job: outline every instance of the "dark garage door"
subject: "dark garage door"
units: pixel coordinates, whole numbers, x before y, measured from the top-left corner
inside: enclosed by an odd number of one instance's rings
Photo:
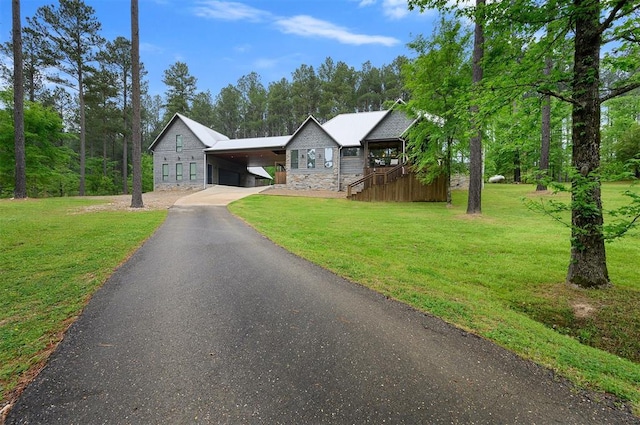
[[[240,186],[240,174],[229,170],[219,169],[219,184],[229,186]]]

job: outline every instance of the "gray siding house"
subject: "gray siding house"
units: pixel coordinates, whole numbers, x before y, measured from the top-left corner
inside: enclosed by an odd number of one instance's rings
[[[253,187],[261,181],[272,179],[263,168],[250,166],[237,161],[229,160],[223,157],[213,157],[206,154],[205,150],[223,142],[230,142],[228,137],[182,115],[177,112],[154,141],[149,148],[153,155],[154,183],[154,190],[165,190],[187,188],[200,188],[215,184],[236,186]]]
[[[180,114],[174,116],[150,147],[154,157],[154,188],[159,190],[180,187],[201,188],[216,184],[248,187],[271,182],[271,178],[262,167],[276,166],[276,184],[291,189],[343,191],[350,184],[370,174],[394,168],[405,161],[405,143],[403,137],[415,121],[393,106],[390,110],[381,111],[341,114],[321,125],[312,115],[290,136],[231,139]]]

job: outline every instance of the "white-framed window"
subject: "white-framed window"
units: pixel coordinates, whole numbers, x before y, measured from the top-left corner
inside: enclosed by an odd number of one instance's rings
[[[324,167],[327,168],[332,168],[333,166],[333,148],[325,148],[324,157]]]
[[[312,169],[316,167],[316,149],[314,148],[312,149],[307,149],[307,167],[308,169]]]

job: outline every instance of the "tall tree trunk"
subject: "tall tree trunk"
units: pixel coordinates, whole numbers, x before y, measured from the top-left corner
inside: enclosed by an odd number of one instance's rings
[[[25,145],[24,122],[24,96],[23,73],[22,41],[20,7],[20,0],[13,0],[12,5],[12,34],[14,62],[14,141],[15,163],[15,175],[14,198],[19,199],[23,199],[27,197],[26,181],[26,162]]]
[[[572,221],[571,258],[568,270],[567,283],[587,288],[608,285],[609,281],[602,228],[603,222],[599,174],[600,158],[600,136],[599,59],[601,44],[601,34],[599,26],[600,4],[598,0],[575,0],[574,5],[581,13],[576,14],[575,20],[576,32],[575,39],[574,78],[572,84],[574,99],[572,114],[572,140],[573,144],[572,165],[576,174],[572,181]]]
[[[472,105],[471,110],[474,135],[470,140],[470,167],[469,190],[467,210],[467,214],[472,214],[481,213],[481,197],[483,177],[482,132],[479,120],[479,109],[478,105]],[[482,62],[484,54],[484,35],[482,19],[483,9],[485,4],[485,0],[476,0],[476,7],[477,11],[474,33],[474,39],[472,73],[472,79],[474,86],[479,85],[483,77],[483,67]]]
[[[519,149],[516,149],[514,156],[514,183],[521,183],[521,165],[520,154]]]
[[[78,73],[79,104],[80,111],[80,173],[79,196],[85,196],[85,175],[86,153],[86,139],[85,116],[85,112],[83,83],[83,73],[81,68]]]
[[[133,182],[131,208],[143,208],[142,189],[141,145],[141,122],[140,99],[140,69],[139,46],[139,28],[138,5],[138,0],[131,0],[131,20],[132,44],[131,48],[132,62],[132,103],[133,117],[132,121],[133,169]]]
[[[123,188],[123,194],[128,194],[128,147],[126,131],[123,134],[123,143],[122,166]]]
[[[123,194],[128,194],[128,153],[127,132],[128,128],[127,116],[128,112],[126,108],[127,108],[127,88],[126,77],[128,71],[124,70],[123,87],[123,129],[124,127],[123,138],[122,172],[123,180]]]
[[[546,191],[547,187],[541,179],[548,177],[549,159],[551,139],[551,96],[547,94],[542,97],[541,124],[541,150],[539,167],[540,173],[538,177],[537,191]],[[552,63],[550,58],[546,58],[545,64],[544,75],[549,76],[551,72]]]
[[[448,206],[452,206],[451,180],[451,172],[452,154],[451,150],[452,140],[452,136],[447,136],[446,143],[446,178],[447,186],[446,201]]]

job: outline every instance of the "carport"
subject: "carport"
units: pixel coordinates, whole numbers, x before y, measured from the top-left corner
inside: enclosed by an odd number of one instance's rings
[[[286,157],[285,147],[291,136],[278,136],[276,137],[262,137],[219,141],[212,147],[205,149],[206,184],[211,185],[216,184],[232,186],[253,186],[252,179],[264,177],[258,170],[259,167],[284,165]]]

